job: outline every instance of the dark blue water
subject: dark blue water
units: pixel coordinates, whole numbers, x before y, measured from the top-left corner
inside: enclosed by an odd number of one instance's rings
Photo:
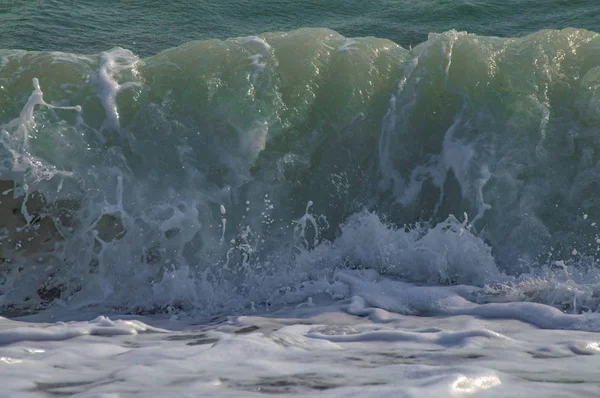
[[[524,35],[541,29],[575,27],[600,32],[600,2],[593,0],[472,0],[390,0],[374,1],[352,0],[302,1],[280,0],[254,1],[233,0],[213,1],[200,0],[172,1],[145,0],[133,2],[109,0],[100,2],[87,0],[77,1],[46,0],[2,2],[0,6],[0,48],[35,50],[53,50],[82,53],[94,53],[116,46],[126,47],[143,57],[188,41],[254,35],[269,31],[287,31],[303,27],[326,27],[335,30],[348,37],[375,36],[390,39],[406,47],[425,41],[429,32],[440,32],[452,29],[463,30],[481,35],[507,37]]]

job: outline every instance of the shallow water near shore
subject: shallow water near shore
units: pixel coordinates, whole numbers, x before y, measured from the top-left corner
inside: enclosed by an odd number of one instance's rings
[[[556,397],[593,396],[599,392],[597,369],[600,350],[597,333],[540,329],[518,320],[494,319],[469,315],[427,316],[402,315],[369,305],[357,296],[350,300],[312,300],[265,314],[198,318],[185,314],[157,316],[118,316],[55,324],[44,315],[23,318],[24,322],[4,320],[0,323],[0,351],[4,391],[22,396],[68,395],[73,396],[186,396],[197,394],[204,396],[256,396],[290,394],[301,396],[453,396],[516,397],[528,394]],[[401,301],[386,295],[389,304],[403,305]],[[382,294],[375,285],[371,294]],[[79,314],[82,320],[90,314]]]

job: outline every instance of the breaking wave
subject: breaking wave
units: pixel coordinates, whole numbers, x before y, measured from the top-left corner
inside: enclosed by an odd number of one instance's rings
[[[552,305],[569,312],[596,311],[599,305],[600,275],[598,271],[600,200],[600,135],[600,35],[583,30],[542,31],[520,38],[485,37],[454,31],[431,35],[427,41],[410,50],[378,37],[347,38],[327,29],[304,29],[255,37],[191,42],[144,59],[120,47],[95,55],[0,50],[0,293],[2,310],[29,311],[51,304],[77,308],[92,306],[130,311],[193,309],[209,313],[299,302],[313,296],[344,297],[337,271],[365,267],[387,276],[425,285],[471,285],[470,300],[482,302],[533,301]]]

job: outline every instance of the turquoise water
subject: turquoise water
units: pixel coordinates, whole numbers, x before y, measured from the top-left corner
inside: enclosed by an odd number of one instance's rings
[[[299,1],[279,0],[255,1],[226,0],[220,1],[177,1],[169,2],[153,0],[126,2],[112,0],[100,1],[21,0],[0,2],[0,48],[35,50],[51,50],[90,54],[118,46],[130,49],[141,56],[146,56],[187,41],[255,35],[265,32],[284,31],[306,27],[321,27],[333,29],[347,37],[374,36],[389,39],[405,47],[414,46],[426,40],[428,33],[455,29],[488,36],[513,37],[531,33],[541,29],[560,29],[571,26],[600,32],[600,4],[593,0],[405,0],[366,1],[358,0]]]

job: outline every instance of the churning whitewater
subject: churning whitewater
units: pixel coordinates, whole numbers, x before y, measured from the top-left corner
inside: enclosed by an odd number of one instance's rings
[[[600,277],[598,270],[600,202],[597,196],[600,174],[597,128],[600,122],[600,35],[583,29],[545,30],[520,38],[485,37],[454,31],[431,35],[427,41],[409,50],[379,38],[347,38],[327,29],[303,29],[254,37],[189,42],[142,60],[126,49],[115,48],[98,55],[0,50],[0,215],[0,304],[4,313],[25,313],[50,306],[74,309],[95,308],[137,313],[185,310],[209,314],[271,310],[286,304],[356,298],[351,311],[365,311],[369,305],[404,314],[471,315],[520,319],[540,327],[599,331]]]

